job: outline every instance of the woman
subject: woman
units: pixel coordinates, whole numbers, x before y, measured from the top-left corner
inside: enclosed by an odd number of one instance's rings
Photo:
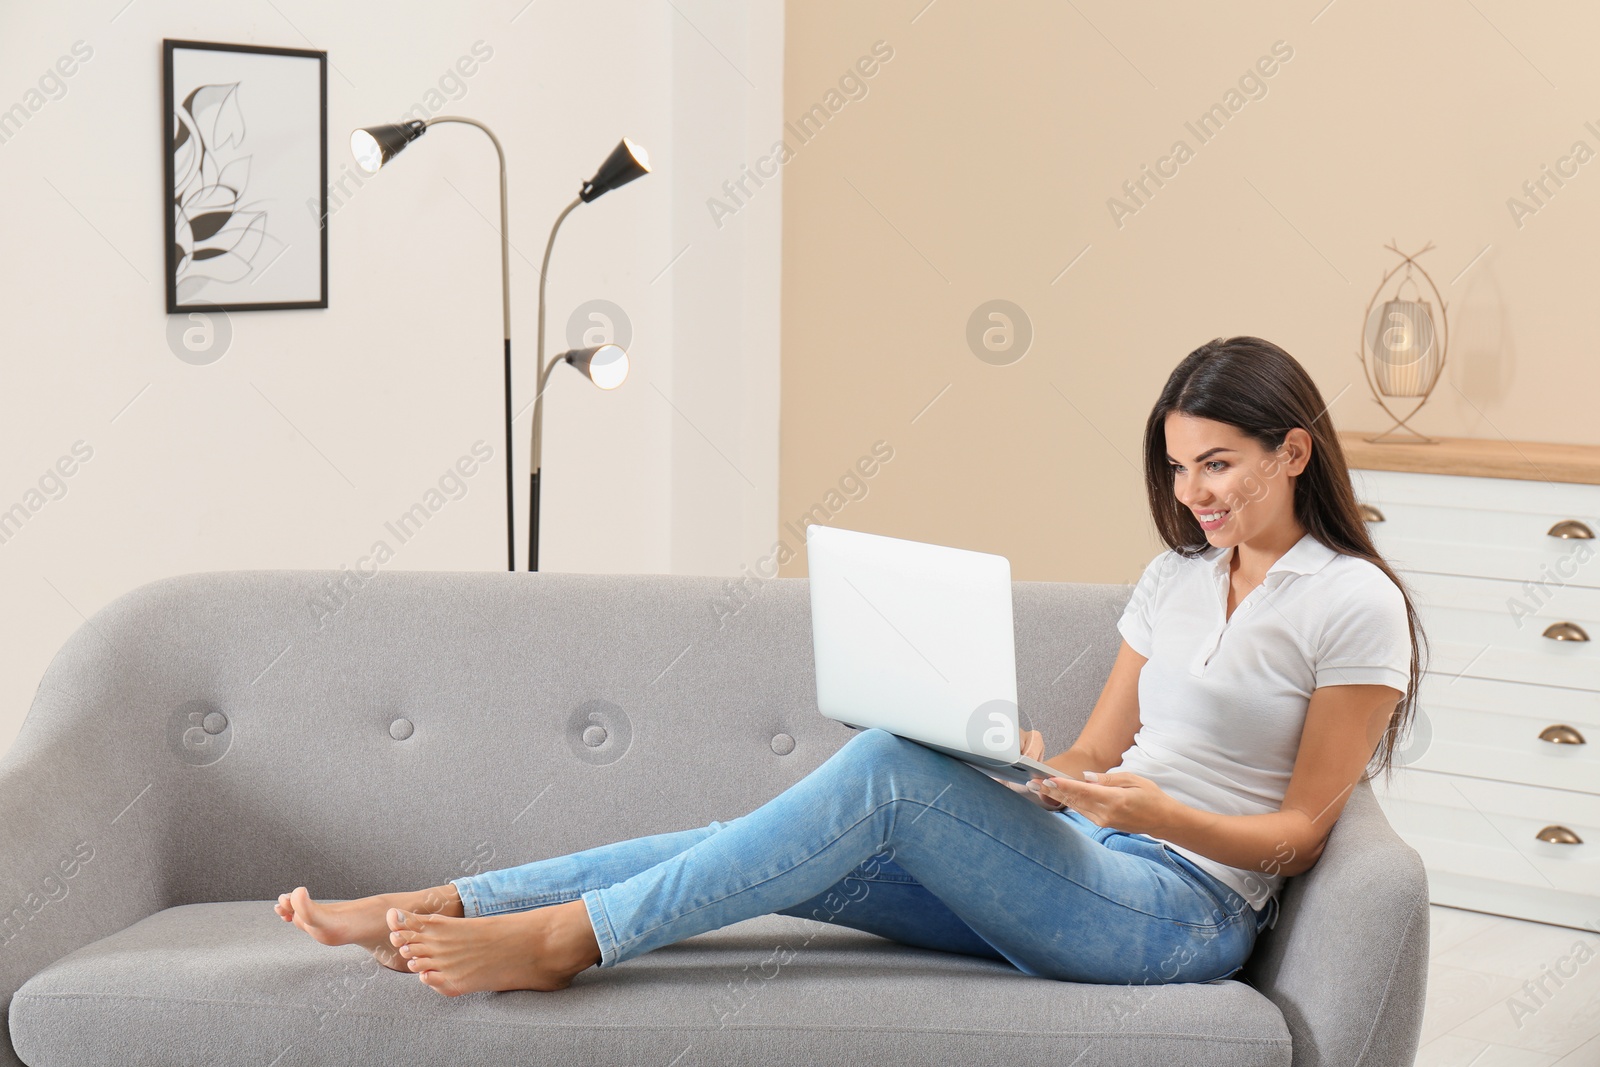
[[[1350,791],[1375,759],[1386,771],[1415,706],[1421,632],[1408,594],[1370,542],[1324,402],[1302,367],[1279,347],[1253,337],[1208,342],[1185,358],[1170,376],[1145,426],[1146,481],[1152,515],[1167,550],[1146,566],[1117,625],[1123,640],[1103,691],[1073,746],[1047,762],[1064,774],[1026,787],[1007,785],[941,753],[877,729],[860,731],[811,774],[746,816],[457,879],[430,889],[318,905],[302,886],[280,897],[275,910],[324,944],[359,944],[445,995],[487,990],[563,988],[589,966],[607,966],[699,933],[771,911],[835,922],[917,946],[1006,960],[1027,974],[1081,982],[1197,982],[1229,977],[1243,968],[1260,930],[1275,922],[1280,883],[1314,865]],[[1038,759],[1044,738],[1027,731],[1024,750]]]

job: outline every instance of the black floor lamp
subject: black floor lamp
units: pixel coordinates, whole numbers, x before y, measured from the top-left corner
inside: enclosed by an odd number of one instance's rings
[[[544,360],[546,282],[553,243],[562,222],[581,203],[586,203],[649,172],[648,156],[643,148],[624,138],[605,160],[592,178],[581,187],[579,196],[562,210],[551,229],[540,272],[536,345],[538,376],[532,423],[528,571],[538,571],[540,478],[541,460],[542,399],[549,373],[560,361],[572,364],[601,388],[610,389],[620,385],[628,371],[627,355],[619,345],[611,344],[567,351],[553,357],[547,366]]]
[[[351,135],[351,149],[358,165],[369,174],[373,174],[431,126],[438,123],[453,122],[475,126],[484,132],[494,145],[499,158],[504,359],[504,402],[508,571],[515,571],[514,544],[511,348],[511,329],[509,287],[509,252],[506,169],[504,152],[498,139],[487,126],[473,119],[455,116],[435,116],[429,119],[357,129]]]

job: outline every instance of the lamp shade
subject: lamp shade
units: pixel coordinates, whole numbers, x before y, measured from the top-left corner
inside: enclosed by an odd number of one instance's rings
[[[425,131],[425,123],[419,119],[402,124],[389,124],[357,129],[351,133],[351,151],[358,165],[369,174],[375,173],[386,163]]]
[[[614,344],[605,344],[597,346],[567,351],[562,357],[591,379],[600,388],[609,390],[618,386],[625,380],[629,367],[627,354],[621,346]]]
[[[648,153],[640,146],[624,137],[589,181],[585,183],[580,191],[580,199],[586,203],[645,174],[650,172]]]
[[[1441,354],[1436,350],[1434,320],[1429,302],[1396,298],[1385,301],[1374,310],[1367,325],[1367,340],[1374,357],[1373,372],[1379,392],[1390,397],[1427,396],[1442,366]]]

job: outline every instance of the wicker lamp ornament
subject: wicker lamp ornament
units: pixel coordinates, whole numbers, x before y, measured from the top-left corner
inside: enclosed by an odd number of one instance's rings
[[[1407,425],[1427,400],[1444,366],[1448,337],[1448,324],[1443,296],[1416,258],[1434,247],[1431,242],[1414,254],[1403,253],[1392,243],[1386,246],[1403,260],[1385,274],[1367,307],[1358,355],[1377,403],[1395,421],[1388,429],[1365,440],[1375,443],[1438,443]],[[1402,418],[1385,400],[1417,399],[1413,407]],[[1425,282],[1433,300],[1427,300],[1413,273]],[[1435,320],[1435,301],[1439,310]]]

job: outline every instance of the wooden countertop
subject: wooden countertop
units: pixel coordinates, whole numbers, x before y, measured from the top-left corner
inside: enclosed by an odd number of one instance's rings
[[[1501,439],[1436,437],[1437,444],[1392,443],[1372,444],[1364,438],[1378,434],[1374,431],[1340,431],[1338,435],[1350,468],[1446,474],[1590,484],[1600,484],[1600,446],[1544,442],[1514,442]]]

